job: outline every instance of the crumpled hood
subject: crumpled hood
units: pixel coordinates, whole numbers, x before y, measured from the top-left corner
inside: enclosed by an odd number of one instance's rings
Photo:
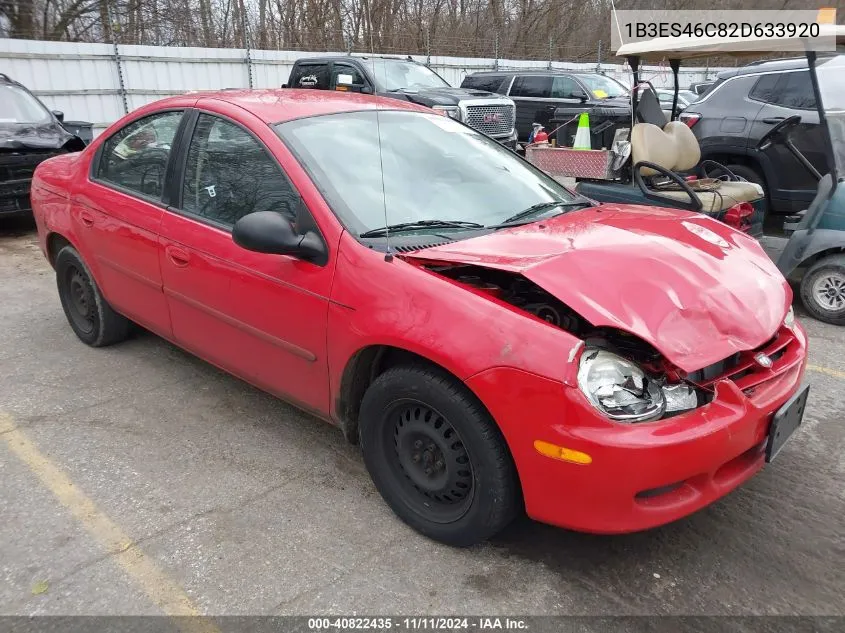
[[[463,263],[516,272],[525,276],[575,310],[595,326],[623,329],[651,344],[680,369],[688,372],[700,369],[742,350],[755,349],[772,338],[783,320],[793,297],[787,282],[754,239],[710,218],[690,213],[650,207],[607,205],[571,212],[552,219],[407,254],[402,257],[444,262]]]
[[[67,142],[75,137],[55,121],[42,124],[0,123],[0,149],[9,149],[13,150],[24,149],[58,149],[64,146]]]

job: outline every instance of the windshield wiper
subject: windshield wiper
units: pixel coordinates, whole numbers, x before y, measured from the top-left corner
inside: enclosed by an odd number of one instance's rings
[[[362,238],[369,238],[382,237],[392,233],[396,233],[411,230],[427,228],[456,228],[461,229],[484,228],[484,225],[475,222],[452,220],[420,220],[418,221],[400,223],[374,229],[358,234]]]
[[[557,208],[564,208],[568,209],[581,208],[592,206],[587,200],[567,203],[559,201],[538,203],[529,207],[510,217],[498,224],[489,226],[486,228],[502,228],[527,223],[534,220],[532,218],[546,211]]]

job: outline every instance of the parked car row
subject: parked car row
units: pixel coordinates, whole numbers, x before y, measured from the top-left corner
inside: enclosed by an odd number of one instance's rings
[[[808,341],[791,308],[791,288],[752,237],[702,215],[635,205],[599,204],[564,187],[492,138],[410,100],[333,91],[281,90],[194,93],[166,99],[135,110],[109,128],[80,154],[50,158],[37,167],[31,194],[40,247],[55,271],[60,301],[70,327],[81,341],[96,348],[122,341],[136,323],[249,382],[336,424],[360,449],[375,486],[396,515],[423,534],[451,545],[470,545],[498,533],[521,511],[540,521],[588,532],[617,533],[646,529],[692,514],[746,481],[774,458],[800,423],[809,391],[802,383]],[[294,79],[315,76],[314,68],[298,68]]]

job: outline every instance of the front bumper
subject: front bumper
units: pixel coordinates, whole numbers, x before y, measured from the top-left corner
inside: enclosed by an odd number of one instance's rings
[[[515,130],[513,133],[508,136],[504,137],[494,137],[494,140],[507,147],[513,151],[516,151],[517,147],[517,135]]]
[[[0,217],[7,217],[30,214],[32,210],[30,198],[30,193],[32,176],[37,165],[49,158],[64,152],[58,151],[40,152],[23,152],[0,153]]]
[[[769,426],[775,411],[799,389],[806,362],[806,336],[798,325],[794,331],[798,346],[792,365],[770,380],[758,386],[750,396],[728,378],[715,383],[715,400],[691,412],[657,422],[625,425],[611,423],[590,406],[579,390],[556,381],[508,368],[495,368],[471,377],[466,383],[480,397],[498,423],[510,447],[521,482],[527,514],[533,519],[566,528],[595,533],[626,533],[655,527],[682,518],[712,503],[752,477],[763,467]],[[533,445],[538,440],[585,453],[593,459],[586,465],[555,460],[539,454]]]

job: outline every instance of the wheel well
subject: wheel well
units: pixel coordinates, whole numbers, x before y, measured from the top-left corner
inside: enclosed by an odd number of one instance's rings
[[[723,165],[736,164],[745,166],[755,170],[761,177],[765,184],[766,180],[765,173],[760,163],[754,158],[747,155],[724,153],[717,153],[701,158],[715,161]]]
[[[47,248],[48,258],[51,266],[55,267],[55,263],[56,257],[61,249],[72,244],[71,242],[61,235],[57,233],[50,233],[47,238]]]
[[[344,434],[349,443],[358,444],[358,419],[361,402],[368,387],[378,376],[391,367],[413,364],[428,366],[455,377],[451,372],[434,362],[418,354],[396,347],[384,345],[373,345],[358,351],[348,362],[341,378],[340,393],[335,405],[336,413],[341,421]]]
[[[802,261],[800,265],[795,268],[807,268],[813,265],[818,261],[829,256],[834,255],[845,254],[845,247],[832,247],[814,254]]]

